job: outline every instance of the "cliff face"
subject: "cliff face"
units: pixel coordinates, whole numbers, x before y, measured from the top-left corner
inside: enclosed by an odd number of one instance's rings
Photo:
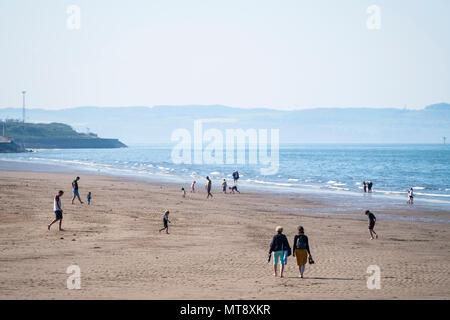
[[[20,145],[16,144],[13,140],[5,138],[6,137],[0,137],[0,153],[14,153],[23,152],[26,150]]]
[[[18,143],[26,148],[47,149],[59,148],[59,149],[82,148],[117,148],[128,147],[117,139],[106,139],[100,138],[95,134],[86,134],[77,132],[68,125],[60,123],[51,123],[49,124],[37,123],[6,122],[5,125],[5,136],[12,138]]]
[[[23,141],[25,148],[44,149],[51,149],[55,148],[59,149],[82,148],[117,148],[128,147],[121,142],[117,139],[112,139],[92,138],[88,139],[84,138],[27,138]]]

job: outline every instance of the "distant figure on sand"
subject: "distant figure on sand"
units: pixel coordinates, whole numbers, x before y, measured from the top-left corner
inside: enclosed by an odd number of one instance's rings
[[[191,185],[191,193],[195,193],[195,187],[196,181],[193,181]]]
[[[408,192],[408,197],[407,204],[411,204],[412,206],[414,198],[413,188],[411,187]]]
[[[222,186],[223,191],[226,195],[227,188],[227,184],[226,179],[223,179]]]
[[[78,182],[80,179],[80,177],[76,177],[76,178],[72,183],[72,189],[73,193],[72,204],[74,204],[74,201],[76,197],[77,197],[81,204],[83,203],[79,195],[78,188]]]
[[[238,181],[239,178],[239,174],[237,170],[235,171],[234,171],[232,175],[234,180],[234,184],[236,185]]]
[[[368,210],[366,210],[365,213],[368,217],[369,221],[369,227],[368,227],[371,238],[372,241],[374,238],[373,234],[374,235],[375,233],[375,238],[378,238],[378,236],[374,230],[375,222],[376,224],[376,219],[375,215]]]
[[[230,191],[230,193],[234,194],[235,192],[235,191],[239,193],[241,192],[239,191],[238,190],[236,185],[232,186],[234,187],[229,187]]]
[[[284,267],[287,263],[287,258],[291,253],[291,249],[288,242],[287,237],[282,233],[283,229],[281,226],[277,226],[276,229],[277,234],[273,238],[270,244],[269,253],[269,262],[273,252],[273,260],[274,276],[277,277],[277,268],[278,262],[280,265],[280,277],[283,277]]]
[[[308,260],[310,264],[313,264],[314,262],[311,255],[309,246],[308,237],[304,233],[304,229],[301,225],[297,228],[299,234],[294,237],[293,248],[293,256],[296,257],[298,267],[299,265],[300,278],[302,278],[305,270],[305,266]],[[309,259],[307,258],[309,254]]]
[[[185,198],[186,196],[186,189],[185,191],[184,187],[181,188],[182,193],[182,197]]]
[[[89,206],[92,198],[91,193],[92,192],[88,192],[87,197],[87,201]]]
[[[48,231],[55,222],[59,221],[59,230],[61,231],[65,231],[62,229],[63,211],[61,205],[61,199],[60,199],[63,195],[64,193],[61,189],[56,196],[54,198],[54,206],[55,220],[53,220],[48,226]]]
[[[372,188],[373,184],[370,180],[367,184],[368,192],[371,193],[372,192]]]
[[[366,194],[367,191],[367,184],[365,180],[363,183],[363,189]]]
[[[164,227],[158,231],[160,232],[164,230],[166,230],[166,233],[169,234],[168,229],[169,229],[168,224],[169,222],[170,224],[169,216],[169,212],[170,211],[166,210],[164,215],[163,218],[163,223]]]
[[[212,199],[213,195],[211,193],[212,183],[208,175],[206,178],[207,182],[206,183],[207,196],[207,200],[210,196]]]

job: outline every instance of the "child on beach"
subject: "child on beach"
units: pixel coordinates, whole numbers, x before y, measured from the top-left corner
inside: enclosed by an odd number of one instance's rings
[[[234,195],[235,191],[239,193],[240,193],[238,190],[236,185],[232,187],[229,187],[230,191],[230,193],[233,193]]]
[[[59,231],[64,231],[62,228],[63,211],[61,205],[61,199],[60,199],[64,193],[62,190],[60,190],[54,199],[54,206],[55,220],[52,221],[48,226],[48,230],[50,230],[51,226],[58,221],[59,221]]]
[[[369,227],[368,227],[371,238],[372,241],[374,239],[373,235],[375,234],[375,238],[378,238],[378,236],[374,230],[375,222],[376,224],[376,219],[375,215],[368,210],[366,210],[365,213],[368,217],[369,221]]]
[[[168,229],[169,229],[168,224],[169,222],[170,224],[169,215],[169,210],[166,210],[164,216],[163,215],[163,220],[164,228],[160,229],[159,232],[164,231],[162,230],[166,230],[166,233],[169,234]]]
[[[182,197],[185,198],[186,196],[186,189],[185,191],[184,187],[181,188],[182,193]]]
[[[91,192],[88,192],[87,197],[88,206],[89,204],[90,206],[90,202],[92,197],[91,196]]]
[[[222,184],[223,191],[226,195],[227,185],[226,178],[225,180],[224,178]]]
[[[195,193],[195,187],[196,181],[193,181],[191,185],[191,193]]]

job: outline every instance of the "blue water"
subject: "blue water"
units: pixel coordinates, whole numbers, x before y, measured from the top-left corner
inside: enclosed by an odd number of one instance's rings
[[[414,188],[417,199],[428,199],[450,204],[450,145],[372,145],[336,144],[330,145],[316,144],[314,145],[282,145],[279,152],[279,169],[275,175],[263,176],[260,172],[261,165],[222,165],[174,164],[171,159],[172,145],[138,146],[122,149],[69,149],[37,150],[31,153],[13,154],[2,154],[0,160],[10,160],[29,161],[37,163],[56,163],[73,167],[86,169],[108,174],[120,174],[159,179],[166,179],[183,182],[188,186],[192,180],[198,180],[200,186],[204,184],[204,177],[208,175],[213,178],[213,184],[218,187],[222,178],[230,179],[228,183],[232,185],[231,174],[237,168],[241,177],[239,181],[240,185],[249,185],[255,188],[270,188],[282,191],[311,190],[353,194],[362,192],[362,181],[369,180],[373,182],[373,194],[402,198],[406,200],[407,192],[410,187]]]

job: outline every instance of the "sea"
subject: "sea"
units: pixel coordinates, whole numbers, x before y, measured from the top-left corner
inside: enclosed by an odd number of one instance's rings
[[[427,201],[450,206],[450,145],[438,144],[286,144],[279,147],[279,157],[276,173],[264,176],[260,169],[265,165],[234,162],[230,164],[182,163],[175,163],[172,155],[174,144],[159,144],[157,145],[140,145],[117,149],[39,149],[32,152],[0,155],[1,160],[51,164],[90,171],[101,174],[136,177],[156,181],[171,181],[189,188],[192,181],[197,181],[199,186],[203,185],[207,175],[211,178],[215,187],[219,188],[223,178],[227,179],[229,186],[233,184],[232,173],[237,169],[240,176],[238,183],[240,188],[280,193],[311,192],[327,194],[357,195],[363,193],[363,181],[371,181],[373,185],[372,194],[400,200],[406,200],[409,187],[413,188],[417,200]],[[246,159],[249,160],[249,150],[246,148]]]

